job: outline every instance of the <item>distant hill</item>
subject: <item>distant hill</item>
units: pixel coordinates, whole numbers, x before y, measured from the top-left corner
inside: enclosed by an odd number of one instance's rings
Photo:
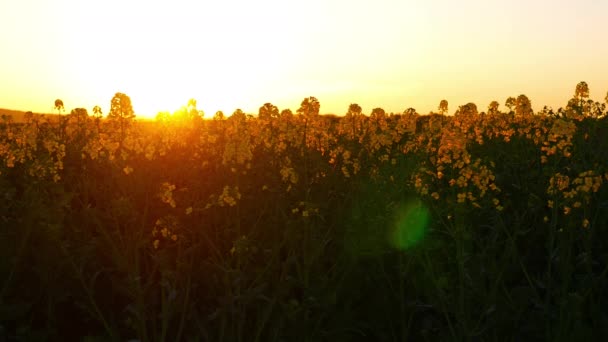
[[[26,111],[13,110],[0,108],[0,116],[4,115],[11,116],[14,122],[23,122]],[[59,116],[59,114],[43,113],[32,113],[39,116],[51,118],[51,119]]]
[[[11,116],[14,122],[23,122],[26,111],[13,110],[0,108],[0,116],[5,115]],[[51,121],[55,121],[58,117],[63,116],[69,113],[64,114],[44,113],[34,113],[32,114],[40,116],[51,119]],[[154,118],[136,116],[136,121],[142,121],[149,122],[154,121]]]

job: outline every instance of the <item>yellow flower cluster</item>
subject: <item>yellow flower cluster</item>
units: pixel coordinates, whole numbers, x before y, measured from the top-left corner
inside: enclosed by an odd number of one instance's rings
[[[169,242],[176,242],[178,239],[178,219],[174,216],[169,215],[164,217],[157,220],[154,227],[152,231],[153,247],[156,249],[158,249],[162,241]]]
[[[282,168],[279,170],[283,182],[294,184],[298,184],[298,175],[292,165],[290,158],[286,157],[285,157]]]
[[[97,139],[91,139],[84,147],[81,155],[83,159],[88,156],[91,160],[95,160],[99,158],[106,158],[109,160],[114,160],[119,146],[119,143],[115,141],[105,134],[101,134]]]
[[[570,157],[571,155],[570,149],[572,145],[572,139],[577,127],[573,122],[562,119],[558,119],[554,121],[546,139],[543,143],[541,150],[544,154],[541,158],[541,162],[546,163],[549,156],[560,154],[566,157]]]
[[[550,179],[547,193],[555,200],[548,200],[547,206],[550,208],[555,208],[556,200],[560,203],[559,208],[561,208],[564,215],[570,215],[574,209],[584,209],[590,202],[593,194],[599,191],[605,179],[608,179],[608,174],[603,177],[592,170],[588,170],[580,173],[572,179],[568,176],[557,173]],[[582,222],[582,227],[587,228],[590,224],[588,219],[584,218]]]
[[[242,165],[250,161],[253,156],[251,150],[250,134],[248,128],[246,117],[242,114],[234,113],[227,121],[228,124],[226,128],[225,134],[228,138],[225,143],[222,161],[224,165],[231,165],[233,164]]]
[[[341,166],[340,170],[345,178],[348,178],[352,175],[356,175],[360,170],[360,164],[358,158],[352,158],[352,153],[348,150],[340,146],[334,149],[330,153],[330,164],[335,164],[337,160],[341,160]]]
[[[319,208],[313,205],[313,203],[311,203],[302,201],[298,203],[298,206],[292,209],[292,214],[299,214],[303,217],[308,217],[312,215],[313,214],[318,214],[319,212]]]
[[[441,126],[442,130],[425,130],[415,139],[416,145],[408,149],[413,152],[420,151],[429,155],[427,163],[413,176],[412,180],[415,190],[422,196],[429,196],[436,201],[442,197],[453,198],[455,202],[463,204],[469,202],[472,206],[477,208],[481,207],[480,201],[490,192],[494,195],[491,203],[498,210],[504,209],[495,196],[501,191],[495,183],[495,176],[491,169],[495,166],[493,162],[485,163],[480,159],[473,160],[468,148],[469,144],[475,143],[480,144],[484,143],[485,126],[488,122],[471,115],[461,115],[450,121],[442,121],[438,118],[433,118],[438,122],[432,123]],[[488,131],[497,136],[506,130],[502,129],[496,132]]]
[[[25,123],[21,124],[13,123],[9,118],[4,118],[0,123],[0,165],[9,169],[19,165],[24,165],[26,173],[30,176],[39,179],[44,179],[49,178],[57,183],[61,178],[60,173],[64,166],[63,162],[66,155],[66,146],[64,141],[60,140],[59,136],[49,131],[42,131],[41,126],[48,127],[48,123],[41,124],[38,118],[35,118],[31,115],[25,115]]]
[[[165,203],[169,205],[174,208],[176,207],[176,203],[174,198],[173,197],[173,192],[176,188],[176,186],[172,184],[167,182],[163,182],[161,185],[159,194],[158,195],[163,203]]]
[[[236,205],[237,201],[241,199],[241,194],[240,194],[238,186],[231,187],[229,186],[224,186],[223,190],[219,197],[218,202],[219,206],[229,206],[231,207]]]

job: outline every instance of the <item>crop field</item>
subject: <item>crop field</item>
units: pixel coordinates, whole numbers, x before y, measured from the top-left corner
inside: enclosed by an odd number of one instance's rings
[[[135,119],[129,97],[117,92],[107,117],[80,108],[51,119],[29,113],[17,121],[5,115],[0,122],[0,340],[155,341],[586,341],[608,339],[608,122],[605,104],[590,100],[579,90],[565,109],[532,112],[529,101],[514,99],[503,112],[493,105],[483,114],[472,104],[461,106],[454,115],[437,114],[421,115],[412,110],[392,115],[377,107],[367,115],[354,103],[344,116],[319,115],[320,102],[314,97],[305,98],[294,113],[265,103],[254,116],[238,110],[229,116],[202,117],[194,102],[173,114],[160,113],[154,121],[142,122]]]

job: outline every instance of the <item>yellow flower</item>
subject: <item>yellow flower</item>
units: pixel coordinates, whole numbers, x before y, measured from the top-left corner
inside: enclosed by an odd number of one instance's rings
[[[588,219],[584,219],[582,223],[583,228],[587,228],[588,227],[590,223]]]
[[[460,203],[464,203],[467,197],[467,194],[465,193],[461,193],[457,194],[457,202]]]
[[[133,172],[133,168],[129,167],[131,166],[125,166],[127,167],[123,168],[123,172],[127,175],[128,175]]]
[[[160,242],[158,239],[156,240],[154,240],[153,245],[155,249],[158,249]]]
[[[186,215],[190,215],[193,211],[193,208],[192,207],[188,207],[186,210]]]
[[[176,188],[176,186],[171,184],[167,182],[165,182],[161,184],[161,190],[159,196],[160,197],[162,202],[168,204],[172,207],[174,208],[176,207],[176,203],[174,199],[173,198],[173,192]]]

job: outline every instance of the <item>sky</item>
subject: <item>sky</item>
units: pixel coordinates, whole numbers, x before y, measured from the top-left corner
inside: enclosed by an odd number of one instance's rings
[[[450,114],[465,103],[474,102],[483,111],[493,99],[503,105],[507,97],[526,94],[536,111],[547,105],[556,109],[566,105],[579,81],[587,81],[593,99],[602,102],[608,91],[608,1],[604,0],[414,0],[225,0],[221,1],[45,0],[0,0],[0,108],[52,113],[55,99],[62,99],[67,112],[80,106],[91,111],[98,104],[106,115],[112,98],[117,91],[128,95],[138,116],[154,117],[159,111],[175,111],[193,97],[208,118],[218,110],[230,115],[237,107],[252,115],[266,102],[295,111],[305,97],[314,96],[321,102],[321,113],[343,115],[351,103],[358,103],[367,115],[377,106],[395,114],[413,106],[421,114],[435,110],[442,99],[448,100]]]

